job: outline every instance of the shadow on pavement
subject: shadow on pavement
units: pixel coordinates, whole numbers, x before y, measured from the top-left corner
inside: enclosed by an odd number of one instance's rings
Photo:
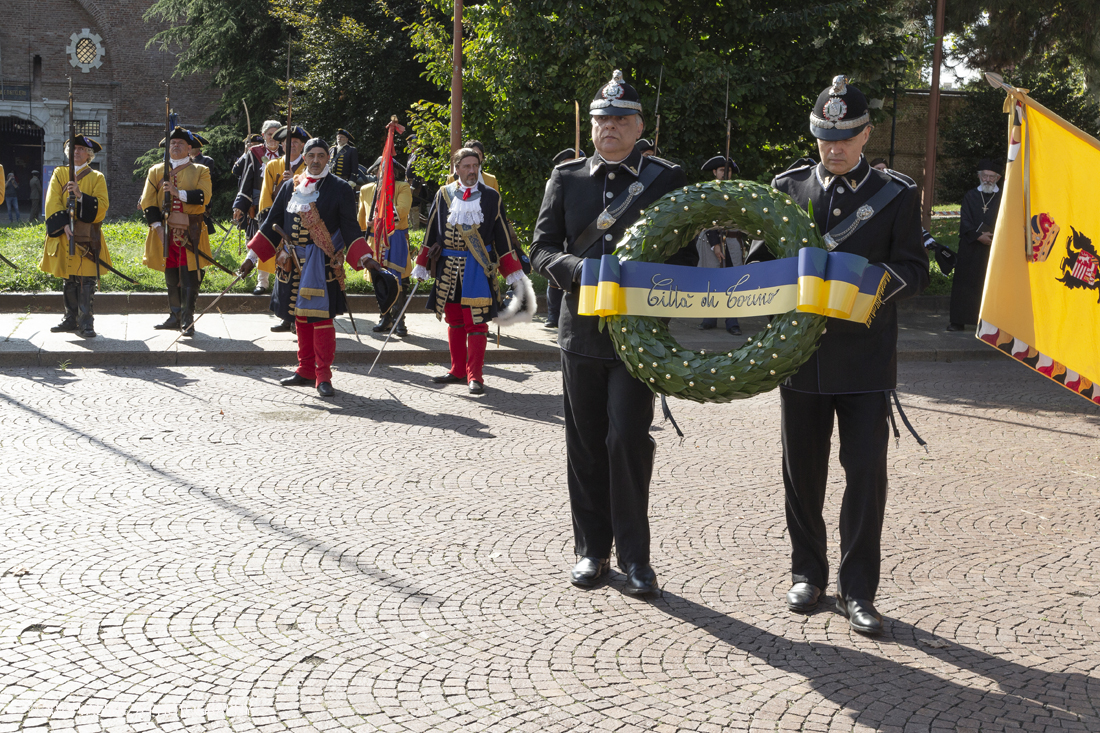
[[[938,640],[933,634],[895,619],[887,619],[884,636],[866,642],[874,645],[897,644],[929,659],[926,665],[907,665],[878,654],[824,643],[796,641],[775,635],[667,591],[649,603],[652,607],[700,629],[735,650],[754,657],[781,671],[804,677],[816,692],[853,716],[860,725],[875,729],[912,730],[1020,729],[1025,730],[1100,730],[1100,714],[1092,699],[1100,699],[1100,679],[1079,673],[1056,673],[1015,663],[947,640]],[[974,685],[962,685],[937,674],[934,667],[950,665],[975,677]],[[934,640],[945,648],[931,648],[925,644]],[[837,620],[846,627],[847,621],[837,614]]]

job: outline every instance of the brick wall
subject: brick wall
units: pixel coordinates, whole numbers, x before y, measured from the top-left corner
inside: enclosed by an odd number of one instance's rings
[[[895,147],[894,168],[914,179],[919,187],[923,190],[929,95],[927,91],[899,91]],[[879,157],[889,160],[891,133],[891,113],[893,109],[893,99],[891,95],[886,95],[883,110],[887,115],[876,125],[864,152],[869,160]],[[939,122],[941,131],[943,123],[965,99],[965,92],[941,92]],[[937,172],[951,164],[951,160],[937,155]],[[935,203],[956,203],[941,201],[937,199]]]
[[[203,124],[217,99],[217,92],[205,88],[209,81],[206,75],[194,75],[184,79],[172,77],[176,62],[175,54],[145,47],[150,37],[163,26],[147,23],[142,18],[153,0],[5,0],[0,33],[0,69],[5,85],[32,86],[30,103],[0,100],[0,117],[12,116],[31,120],[45,130],[43,158],[44,165],[63,164],[62,146],[67,135],[67,75],[72,75],[77,118],[100,120],[102,133],[96,138],[105,148],[96,160],[107,179],[113,216],[134,213],[143,183],[131,181],[135,159],[159,142],[163,135],[165,80],[172,82],[172,105],[184,124]],[[71,35],[86,29],[101,37],[102,54],[101,65],[86,72],[70,63]],[[41,57],[41,74],[34,75],[34,56]]]

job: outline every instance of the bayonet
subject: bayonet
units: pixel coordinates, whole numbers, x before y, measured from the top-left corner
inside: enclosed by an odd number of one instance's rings
[[[658,147],[660,124],[660,119],[659,108],[661,93],[661,88],[663,80],[663,63],[660,69],[659,81],[655,109],[655,115],[656,121],[654,143],[654,154],[658,154]]]

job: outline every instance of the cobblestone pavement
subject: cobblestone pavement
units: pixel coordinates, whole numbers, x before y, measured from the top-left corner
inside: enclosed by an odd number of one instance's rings
[[[903,364],[901,394],[909,416],[932,446],[927,455],[906,435],[890,453],[891,482],[879,607],[889,618],[879,640],[854,635],[828,604],[807,617],[786,612],[787,552],[779,471],[778,395],[724,405],[671,404],[688,438],[682,446],[660,422],[654,427],[659,446],[651,499],[655,562],[664,593],[648,603],[623,595],[621,574],[592,592],[571,588],[564,573],[574,558],[565,489],[560,375],[554,364],[490,366],[484,397],[426,384],[432,367],[388,367],[369,379],[361,366],[337,372],[335,401],[275,384],[287,371],[268,367],[4,371],[0,383],[0,731],[774,731],[1100,731],[1100,410],[1017,364],[997,362]],[[835,529],[841,473],[835,458],[827,516]]]

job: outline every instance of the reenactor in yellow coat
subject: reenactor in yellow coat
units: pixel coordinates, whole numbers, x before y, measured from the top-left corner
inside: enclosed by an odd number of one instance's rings
[[[292,174],[286,171],[286,155],[270,160],[264,167],[263,183],[258,204],[257,222],[262,222],[271,206],[282,184],[306,169],[303,152],[304,145],[310,138],[308,133],[300,126],[295,126],[290,132],[290,153]],[[295,329],[294,320],[284,320],[269,329],[274,332],[289,332]],[[275,273],[275,258],[258,263],[258,269],[262,272]],[[282,144],[285,151],[288,135],[286,126],[282,126],[274,135],[274,139]],[[274,313],[275,308],[273,300],[271,308]]]
[[[71,155],[75,166],[75,182],[71,182],[68,165],[56,167],[49,184],[45,207],[47,236],[39,269],[63,280],[64,317],[61,323],[51,328],[51,332],[76,332],[80,336],[90,338],[96,336],[93,326],[93,298],[97,281],[97,268],[94,257],[97,253],[101,262],[110,265],[111,259],[101,227],[109,206],[108,191],[103,174],[91,168],[90,163],[102,148],[99,143],[85,136],[77,136],[65,144],[66,159]],[[76,196],[74,237],[73,220],[68,209],[69,194]],[[69,254],[69,237],[75,238],[74,254]]]
[[[406,181],[394,180],[394,231],[390,234],[381,254],[382,266],[394,273],[401,283],[401,291],[396,302],[372,330],[376,332],[387,332],[394,326],[394,315],[400,312],[408,295],[409,279],[414,263],[409,250],[408,231],[412,197],[410,184]],[[368,183],[360,188],[358,216],[360,227],[370,242],[373,222],[368,220],[375,207],[376,183]],[[395,332],[399,336],[407,336],[407,329],[402,316]],[[393,161],[395,175],[403,175],[404,170],[400,163]],[[369,170],[376,172],[382,166],[380,156]]]
[[[213,262],[208,235],[203,216],[211,196],[211,179],[209,169],[192,161],[189,156],[193,133],[178,126],[161,146],[168,145],[171,169],[166,181],[163,162],[156,164],[149,171],[140,205],[149,228],[143,261],[147,267],[164,272],[170,310],[168,319],[154,328],[164,330],[182,330],[185,336],[194,336],[193,320],[198,291],[203,275],[203,268]],[[163,254],[164,220],[162,210],[165,189],[171,193],[171,208],[167,219],[169,243],[167,259]],[[205,257],[196,258],[192,250],[194,242]]]

